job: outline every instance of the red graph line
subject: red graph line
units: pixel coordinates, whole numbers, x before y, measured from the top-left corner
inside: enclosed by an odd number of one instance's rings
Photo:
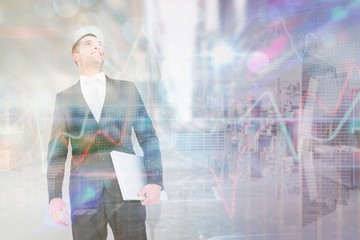
[[[249,147],[254,143],[256,139],[258,134],[255,134],[254,137],[250,138],[246,143],[237,157],[236,162],[236,166],[235,177],[234,177],[232,186],[229,187],[233,189],[231,193],[231,200],[229,205],[227,201],[226,200],[224,191],[224,187],[221,185],[221,181],[213,168],[212,168],[207,165],[201,165],[205,168],[211,173],[214,178],[221,199],[226,213],[229,218],[231,219],[235,217],[235,215],[237,207],[237,203],[236,198],[237,200],[238,186],[238,182],[240,175],[240,161],[242,157],[247,149]]]
[[[124,123],[124,126],[122,127],[120,140],[118,142],[113,139],[107,131],[103,130],[98,130],[93,134],[91,139],[87,147],[84,151],[84,154],[80,155],[81,157],[78,162],[73,166],[77,166],[81,164],[85,159],[88,155],[92,146],[95,141],[97,136],[100,135],[104,136],[107,140],[108,140],[115,146],[119,146],[122,144],[124,135],[125,133],[125,127],[126,123]],[[74,155],[72,158],[72,161],[74,161]]]
[[[122,127],[120,135],[120,139],[118,142],[114,139],[111,136],[107,131],[101,129],[94,132],[91,137],[89,144],[86,147],[83,153],[83,154],[80,155],[81,157],[77,163],[73,166],[77,166],[83,162],[88,155],[92,146],[94,143],[98,135],[102,135],[103,136],[115,146],[120,146],[123,142],[124,137],[125,135],[127,119],[128,118],[127,113]],[[70,138],[68,133],[64,133],[60,129],[53,134],[51,138],[55,138],[59,139],[60,138],[62,142],[66,147],[67,150],[69,150],[68,138]],[[82,127],[82,131],[86,128],[86,122],[85,120]],[[75,156],[72,156],[72,160],[74,163]],[[88,118],[88,114],[86,114],[84,118]],[[55,142],[57,141],[56,139]]]
[[[338,111],[340,107],[340,105],[345,95],[348,91],[349,90],[348,85],[349,79],[351,75],[350,74],[345,78],[343,87],[342,88],[338,99],[336,105],[335,109],[332,111],[320,100],[316,97],[316,95],[308,93],[305,97],[304,95],[303,98],[301,102],[301,106],[302,105],[304,104],[307,97],[312,97],[321,109],[323,109],[324,112],[332,116],[333,115],[335,115]],[[356,70],[359,75],[360,75],[360,68],[356,66],[353,64],[351,64],[347,72],[354,73],[352,72]],[[300,107],[301,110],[303,106]]]
[[[226,201],[224,190],[224,188],[221,184],[219,177],[212,168],[208,166],[203,166],[213,175],[219,194],[220,198],[222,199],[224,208],[226,213],[229,218],[234,218],[237,208],[237,200],[238,186],[240,175],[240,161],[244,155],[245,151],[255,142],[260,131],[253,136],[253,137],[249,139],[241,150],[241,152],[237,155],[235,173],[232,186],[230,186],[231,190],[232,188],[230,204]],[[326,107],[324,103],[319,100],[316,96],[308,94],[307,96],[303,96],[303,100],[310,96],[314,98],[316,103],[326,112],[330,115],[334,115],[338,112],[341,102],[348,90],[348,84],[350,77],[350,73],[346,78],[343,86],[341,90],[341,93],[337,101],[335,110],[331,111]],[[357,73],[360,73],[360,68],[352,64],[349,67],[348,71],[353,74],[353,71],[357,71]],[[301,101],[302,105],[305,101]]]

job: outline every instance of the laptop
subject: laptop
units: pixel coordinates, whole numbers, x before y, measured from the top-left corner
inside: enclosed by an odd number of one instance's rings
[[[118,151],[113,151],[110,153],[119,184],[123,199],[127,201],[132,200],[144,200],[144,197],[138,195],[139,191],[147,184],[147,178],[145,172],[143,157]],[[160,200],[167,200],[167,196],[164,190],[161,193]]]

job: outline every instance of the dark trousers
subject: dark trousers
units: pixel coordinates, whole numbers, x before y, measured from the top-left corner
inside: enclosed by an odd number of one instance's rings
[[[114,197],[114,193],[109,194],[105,187],[99,199],[91,199],[91,200],[73,208],[71,213],[72,223],[72,232],[74,240],[105,240],[107,237],[107,225],[109,224],[113,232],[115,240],[146,240],[146,229],[145,222],[146,214],[145,207],[141,205],[140,201],[123,201],[119,189],[119,194],[115,194],[119,197]]]

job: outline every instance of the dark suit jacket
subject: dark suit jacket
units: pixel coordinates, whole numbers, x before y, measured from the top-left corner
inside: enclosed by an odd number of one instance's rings
[[[69,146],[72,152],[70,179],[70,198],[73,205],[100,195],[105,186],[111,193],[113,188],[119,188],[109,152],[113,150],[134,153],[131,138],[132,127],[144,153],[144,163],[148,178],[148,183],[154,183],[162,186],[162,165],[158,139],[143,102],[134,84],[130,82],[121,80],[114,80],[106,77],[106,95],[99,123],[94,118],[81,92],[80,81],[71,87],[57,94],[53,121],[52,132],[48,147],[48,170],[47,175],[49,199],[62,197],[62,187],[66,160]]]

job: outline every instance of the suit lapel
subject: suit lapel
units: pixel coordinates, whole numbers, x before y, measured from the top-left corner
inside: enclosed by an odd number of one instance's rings
[[[128,104],[126,97],[126,90],[125,93],[121,81],[114,80],[107,77],[106,80],[106,95],[100,119],[99,124],[104,125],[109,125],[118,124],[122,125],[126,118],[126,113],[128,108],[127,104]]]
[[[99,123],[97,124],[100,124],[101,120],[105,117],[106,117],[107,106],[109,101],[111,101],[112,91],[112,89],[110,85],[112,85],[109,83],[109,79],[106,75],[106,80],[105,82],[106,86],[106,90],[105,97],[102,109],[101,110],[100,118],[99,119]]]

